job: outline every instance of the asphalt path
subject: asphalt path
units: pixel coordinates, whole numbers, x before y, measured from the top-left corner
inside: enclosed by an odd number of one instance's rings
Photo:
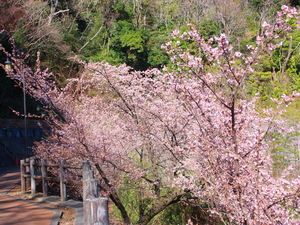
[[[9,166],[5,167],[0,167],[0,225],[57,225],[57,212],[53,209],[49,208],[20,199],[9,196],[5,193],[10,189],[20,182],[20,170],[19,166]]]

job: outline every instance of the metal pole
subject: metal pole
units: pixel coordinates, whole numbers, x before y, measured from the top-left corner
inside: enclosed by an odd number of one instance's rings
[[[24,142],[25,158],[28,158],[28,147],[27,126],[27,114],[26,97],[26,86],[25,77],[25,73],[24,68],[22,72],[23,88],[23,98],[24,114],[24,133],[25,137]]]

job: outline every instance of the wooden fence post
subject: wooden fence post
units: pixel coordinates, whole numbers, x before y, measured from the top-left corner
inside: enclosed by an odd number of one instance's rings
[[[25,173],[26,175],[30,174],[30,165],[29,167],[30,162],[30,158],[25,158],[25,163],[27,163],[29,164],[25,166]],[[31,184],[29,183],[31,182],[30,178],[27,177],[25,178],[26,182],[25,187],[28,188],[29,188]]]
[[[26,190],[26,178],[24,176],[26,173],[26,168],[24,166],[25,160],[23,159],[21,160],[20,161],[20,165],[21,181],[21,192],[25,192]]]
[[[82,169],[83,183],[83,200],[89,198],[97,198],[98,196],[98,183],[96,179],[94,179],[94,174],[91,168],[89,161],[83,161]]]
[[[98,183],[96,179],[94,178],[94,174],[91,168],[89,161],[83,161],[82,169],[83,183],[83,203],[84,217],[85,225],[109,225],[108,206],[108,199],[106,198],[98,198]]]
[[[84,217],[85,225],[109,225],[108,206],[108,199],[106,198],[100,197],[102,198],[97,198],[85,199],[83,202]]]
[[[30,170],[31,186],[31,193],[33,196],[36,192],[36,182],[34,178],[35,174],[34,166],[33,164],[35,163],[35,159],[30,159]]]
[[[60,193],[61,201],[66,201],[66,185],[64,181],[65,181],[65,171],[64,167],[66,163],[66,160],[61,160],[61,162],[59,166],[60,170]]]
[[[43,197],[47,197],[48,195],[48,183],[46,179],[47,175],[47,168],[46,166],[47,162],[46,160],[42,160],[41,164],[42,164],[41,168],[42,176],[42,185]]]
[[[41,176],[42,175],[41,168],[40,166],[34,166],[34,174],[38,176]],[[30,157],[35,160],[33,161],[37,164],[41,163],[40,159],[39,159],[35,157]]]

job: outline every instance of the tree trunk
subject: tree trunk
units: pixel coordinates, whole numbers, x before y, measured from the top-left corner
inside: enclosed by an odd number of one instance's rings
[[[56,8],[58,4],[58,0],[50,0],[50,13],[48,19],[48,25],[51,25],[56,9]]]
[[[96,167],[100,175],[108,187],[109,187],[110,191],[110,197],[111,199],[120,211],[123,218],[124,223],[127,224],[131,224],[130,219],[124,206],[119,198],[117,193],[115,189],[114,189],[110,183],[108,178],[106,176],[104,172],[99,165],[100,164],[95,164]]]
[[[147,211],[147,213],[141,216],[141,214],[137,224],[144,225],[149,223],[154,217],[155,216],[161,212],[168,206],[176,203],[180,201],[182,197],[185,193],[181,192],[174,192],[170,197],[165,200],[162,200],[158,201],[153,205],[152,205],[151,209]]]

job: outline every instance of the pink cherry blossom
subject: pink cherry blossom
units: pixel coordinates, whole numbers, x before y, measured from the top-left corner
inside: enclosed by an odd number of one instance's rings
[[[135,192],[139,199],[126,199],[133,205],[141,204],[136,209],[139,213],[138,224],[145,224],[168,205],[178,201],[183,201],[187,204],[196,205],[205,202],[212,214],[218,215],[228,224],[252,225],[257,224],[299,224],[299,198],[300,178],[291,176],[292,166],[277,177],[272,176],[273,162],[270,153],[270,133],[274,131],[282,133],[293,130],[285,127],[286,121],[277,116],[286,109],[286,105],[300,95],[295,92],[275,100],[278,109],[264,109],[264,116],[255,109],[258,96],[251,99],[243,98],[243,89],[250,73],[254,72],[253,64],[260,63],[259,58],[262,53],[270,53],[278,47],[276,33],[280,39],[290,31],[283,15],[291,15],[295,17],[299,14],[284,6],[274,26],[264,25],[269,35],[257,37],[257,45],[247,46],[249,53],[236,52],[224,34],[206,41],[192,24],[189,31],[181,35],[177,30],[172,34],[175,40],[167,43],[163,46],[171,56],[173,67],[161,70],[134,71],[126,65],[112,66],[104,62],[92,63],[80,62],[85,69],[78,78],[68,79],[66,86],[58,88],[53,75],[49,70],[42,70],[37,59],[37,68],[31,69],[12,53],[14,64],[13,78],[21,78],[23,69],[26,73],[27,92],[44,105],[48,113],[46,118],[51,128],[50,134],[35,146],[35,150],[39,157],[55,162],[64,159],[76,164],[85,159],[91,160],[98,179],[102,195],[110,196],[122,212],[124,221],[131,223],[126,208],[118,196],[128,191]],[[177,48],[184,40],[192,40],[196,43],[190,50]],[[1,45],[0,50],[9,55]],[[219,44],[213,46],[214,41]]]

